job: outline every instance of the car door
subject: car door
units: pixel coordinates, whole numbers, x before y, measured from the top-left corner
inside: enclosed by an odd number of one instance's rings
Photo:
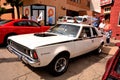
[[[91,39],[93,40],[93,44],[91,45],[93,45],[93,49],[95,49],[99,47],[101,43],[101,38],[100,40],[101,36],[98,36],[98,34],[95,28],[93,26],[91,29],[92,35]]]
[[[116,54],[112,57],[110,61],[107,65],[106,70],[107,70],[106,73],[105,73],[103,78],[101,79],[104,80],[120,80],[120,49],[117,53],[117,56]]]
[[[20,21],[19,21],[15,23],[14,24],[16,32],[20,34],[32,33],[36,32],[40,32],[40,27],[37,23],[29,21],[30,20],[22,20]],[[18,32],[18,30],[19,30],[19,31]]]
[[[77,40],[76,40],[76,42],[75,42],[75,48],[77,53],[76,53],[76,56],[84,54],[92,50],[92,44],[93,44],[93,40],[91,39],[91,30],[90,30],[90,27],[87,26],[84,26],[81,31],[81,32]],[[85,34],[85,35],[82,34]],[[87,35],[85,36],[85,35]],[[84,32],[84,33],[83,33]]]
[[[34,32],[32,33],[37,32],[43,32],[44,31],[44,27],[43,29],[38,23],[32,21],[28,21],[28,25],[30,32]]]

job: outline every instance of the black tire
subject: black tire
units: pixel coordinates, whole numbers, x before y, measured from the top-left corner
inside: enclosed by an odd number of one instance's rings
[[[102,44],[95,50],[96,54],[98,54],[102,53],[102,49],[103,45]]]
[[[55,58],[51,63],[49,66],[49,70],[50,74],[54,76],[58,76],[61,75],[67,71],[69,62],[69,57],[64,55],[60,55],[56,57]]]

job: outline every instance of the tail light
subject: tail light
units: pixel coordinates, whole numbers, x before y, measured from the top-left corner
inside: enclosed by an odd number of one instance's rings
[[[65,20],[64,18],[64,22],[67,22],[66,18]]]
[[[30,54],[30,57],[34,59],[38,59],[38,56],[36,52],[34,51],[30,51],[29,56]]]
[[[34,59],[38,59],[38,56],[36,52],[34,50],[33,57]]]

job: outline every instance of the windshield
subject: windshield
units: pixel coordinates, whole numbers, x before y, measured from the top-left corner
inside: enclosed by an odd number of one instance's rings
[[[4,21],[0,21],[0,25],[2,25],[11,21],[13,20],[2,20]]]
[[[82,21],[84,19],[82,18],[75,18],[79,21]]]
[[[78,26],[65,24],[58,24],[49,31],[51,32],[64,35],[67,36],[76,37],[79,31],[80,27]]]

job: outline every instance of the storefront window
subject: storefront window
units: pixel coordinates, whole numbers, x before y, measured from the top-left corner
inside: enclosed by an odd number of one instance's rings
[[[111,11],[111,7],[105,7],[104,9],[104,13],[110,13]]]

